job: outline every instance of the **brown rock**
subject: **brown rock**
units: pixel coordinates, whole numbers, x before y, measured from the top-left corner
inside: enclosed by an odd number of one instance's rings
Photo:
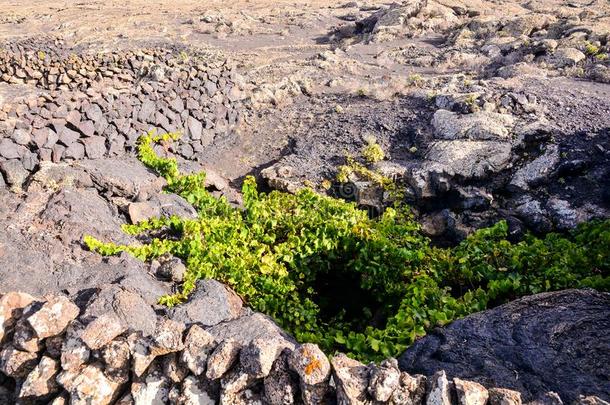
[[[21,315],[24,308],[34,301],[34,297],[26,293],[16,292],[10,292],[0,297],[0,342],[2,342],[3,338],[8,330],[12,328]]]
[[[143,375],[157,356],[151,353],[150,346],[152,342],[150,338],[142,336],[140,332],[134,333],[128,336],[128,341],[131,355],[133,359],[132,364],[133,371],[136,376],[139,377]]]
[[[205,372],[208,358],[216,346],[215,338],[208,332],[197,325],[194,325],[190,327],[185,339],[185,348],[182,352],[181,357],[182,361],[195,376],[199,376]]]
[[[37,354],[18,350],[12,346],[6,346],[0,353],[0,370],[7,376],[15,378],[22,378],[28,375],[33,370],[37,363],[38,358]]]
[[[109,312],[100,316],[87,325],[81,336],[82,341],[92,350],[96,350],[100,349],[127,330],[127,327],[123,325],[120,319],[113,312]]]
[[[180,351],[184,348],[183,335],[185,328],[184,324],[168,319],[160,319],[158,321],[155,333],[152,338],[150,349],[151,354],[158,356]]]
[[[70,394],[70,404],[89,405],[106,405],[112,403],[120,391],[121,384],[114,381],[105,376],[102,365],[98,364],[87,365],[83,370],[77,372],[69,371],[64,371],[58,375],[57,380]]]
[[[36,333],[37,337],[42,339],[63,333],[71,321],[77,317],[80,311],[78,307],[67,298],[62,296],[52,296],[44,303],[40,309],[27,318],[28,323]]]
[[[238,359],[241,346],[237,341],[228,338],[220,343],[208,358],[206,376],[207,378],[212,380],[220,378],[230,369],[231,369]]]
[[[489,405],[522,405],[521,395],[519,392],[508,389],[500,388],[490,388],[488,394],[489,392]]]
[[[73,371],[77,370],[88,361],[90,355],[90,351],[80,337],[83,330],[84,326],[78,322],[73,322],[67,330],[66,336],[63,342],[61,353],[61,363],[62,369],[69,371]]]
[[[20,320],[17,324],[14,331],[13,340],[13,344],[17,349],[35,353],[39,352],[42,348],[41,341],[36,335],[35,331],[33,330],[25,320]]]
[[[128,211],[132,223],[135,224],[142,221],[161,216],[161,211],[158,206],[154,206],[148,202],[137,202],[129,204]]]
[[[331,363],[333,372],[333,378],[336,384],[337,390],[337,399],[339,403],[354,404],[368,404],[367,393],[369,368],[359,362],[348,357],[341,353],[331,359]]]
[[[459,405],[485,405],[489,396],[487,389],[480,384],[475,382],[462,380],[458,378],[453,379]]]
[[[118,338],[120,339],[114,340],[105,346],[102,352],[102,357],[106,365],[106,371],[112,373],[125,372],[129,372],[130,361],[131,357],[129,345],[125,338]]]
[[[25,399],[46,397],[59,391],[59,386],[55,379],[60,370],[60,365],[58,361],[47,356],[43,356],[40,362],[28,375],[21,388],[18,398]]]

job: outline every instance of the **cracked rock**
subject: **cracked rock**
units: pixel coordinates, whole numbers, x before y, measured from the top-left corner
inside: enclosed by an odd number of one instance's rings
[[[202,375],[206,370],[207,361],[209,356],[216,347],[216,343],[214,337],[208,332],[197,325],[194,325],[190,327],[185,339],[185,348],[182,352],[181,357],[182,361],[195,376]]]

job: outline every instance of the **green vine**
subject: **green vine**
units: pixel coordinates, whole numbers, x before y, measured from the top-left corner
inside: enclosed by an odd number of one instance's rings
[[[204,187],[205,173],[181,175],[175,160],[158,157],[152,148],[155,143],[166,143],[178,138],[175,134],[159,136],[148,134],[139,139],[139,159],[167,180],[167,191],[181,195],[198,210],[198,219],[158,218],[122,227],[130,235],[166,235],[138,245],[129,246],[100,242],[87,235],[84,241],[90,249],[106,256],[125,251],[146,262],[167,253],[185,260],[188,272],[178,294],[161,297],[161,304],[173,306],[185,301],[199,279],[212,278],[231,286],[251,307],[272,317],[299,340],[318,343],[327,351],[340,350],[362,360],[374,360],[398,355],[428,330],[469,314],[523,295],[574,287],[590,287],[610,291],[610,221],[588,223],[566,236],[551,233],[543,239],[529,236],[517,244],[507,241],[508,226],[505,222],[477,231],[456,247],[448,249],[433,248],[405,207],[387,209],[380,218],[371,219],[352,203],[320,195],[305,188],[295,195],[274,191],[267,194],[259,192],[252,176],[246,179],[242,188],[244,205],[242,209],[232,207],[222,198],[214,198]]]

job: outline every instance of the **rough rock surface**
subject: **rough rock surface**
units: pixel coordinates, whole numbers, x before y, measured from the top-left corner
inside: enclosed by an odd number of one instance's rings
[[[454,322],[446,328],[436,330],[418,341],[400,357],[399,363],[402,370],[430,375],[437,370],[445,370],[450,378],[457,377],[478,382],[488,387],[496,386],[516,390],[523,394],[524,401],[533,400],[545,392],[554,391],[565,401],[573,401],[591,392],[604,398],[610,390],[609,382],[602,376],[609,374],[610,357],[607,348],[610,344],[608,337],[603,331],[610,326],[610,298],[608,294],[587,290],[567,290],[561,292],[541,294],[520,299],[494,309],[475,314]]]

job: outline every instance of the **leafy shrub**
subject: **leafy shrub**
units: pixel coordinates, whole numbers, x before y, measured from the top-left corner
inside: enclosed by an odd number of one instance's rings
[[[176,135],[154,136],[150,134],[139,140],[139,158],[168,181],[167,190],[181,195],[199,211],[199,219],[158,218],[122,227],[127,234],[147,236],[146,243],[130,246],[103,243],[88,236],[84,239],[90,249],[105,255],[126,251],[142,260],[150,260],[167,253],[183,258],[188,269],[179,293],[161,298],[161,303],[172,307],[186,300],[198,279],[213,278],[229,285],[252,307],[271,316],[299,340],[319,343],[326,351],[341,350],[366,361],[398,355],[428,330],[469,314],[523,295],[574,287],[589,287],[610,291],[610,221],[585,224],[568,236],[549,234],[543,240],[530,235],[518,244],[506,240],[508,229],[505,222],[477,231],[456,247],[448,249],[432,247],[406,208],[389,209],[379,218],[371,219],[352,203],[319,195],[306,188],[293,195],[274,191],[268,194],[259,193],[253,178],[248,177],[243,184],[244,208],[233,208],[223,198],[215,199],[204,188],[205,173],[181,175],[175,160],[160,158],[153,151],[153,142],[170,142]]]
[[[374,138],[367,139],[367,144],[362,151],[362,155],[368,163],[375,163],[380,161],[385,158],[385,154],[383,150],[379,144],[378,144]]]

